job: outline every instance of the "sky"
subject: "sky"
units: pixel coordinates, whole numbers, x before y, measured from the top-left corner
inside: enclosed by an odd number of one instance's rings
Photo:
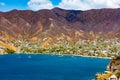
[[[42,9],[51,9],[55,7],[64,8],[62,9],[67,9],[71,10],[69,9],[76,10],[85,10],[94,9],[109,8],[120,8],[120,0],[0,0],[0,11],[6,12],[7,11],[14,10],[12,9],[25,10],[31,10],[36,11]]]

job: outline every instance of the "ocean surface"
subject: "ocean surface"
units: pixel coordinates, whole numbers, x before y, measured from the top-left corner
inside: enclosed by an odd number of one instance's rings
[[[110,60],[109,59],[93,58],[84,57],[74,56],[61,56],[57,55],[41,54],[11,54],[9,55],[4,55],[0,56],[0,80],[92,80],[95,76],[95,74],[99,72],[100,73],[104,72],[105,69]]]

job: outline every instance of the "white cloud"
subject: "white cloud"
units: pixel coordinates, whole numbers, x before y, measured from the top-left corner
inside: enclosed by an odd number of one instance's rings
[[[68,9],[85,9],[90,7],[90,6],[86,4],[87,3],[80,1],[82,0],[62,0],[61,3],[59,3],[58,7]]]
[[[46,9],[52,9],[53,7],[52,3],[48,0],[31,0],[28,2],[28,6],[33,10]]]
[[[51,9],[55,7],[59,7],[64,9],[68,9],[81,10],[95,9],[106,8],[120,8],[120,0],[61,0],[61,2],[56,6],[54,6],[50,0],[31,0],[28,2],[28,7],[29,5],[30,9],[34,10],[45,9]]]
[[[5,3],[4,2],[0,2],[1,7],[2,6],[5,6]]]
[[[120,0],[63,0],[59,3],[58,7],[66,9],[70,9],[81,10],[96,9],[105,8],[119,8],[120,6]]]

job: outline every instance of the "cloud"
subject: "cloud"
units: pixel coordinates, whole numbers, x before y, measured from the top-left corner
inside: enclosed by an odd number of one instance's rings
[[[85,9],[91,7],[85,3],[87,2],[84,2],[85,0],[84,1],[80,0],[63,0],[59,3],[58,7],[66,9]]]
[[[5,6],[5,3],[4,2],[0,2],[0,6]]]
[[[58,7],[66,9],[70,9],[81,10],[96,9],[105,8],[119,8],[120,6],[120,0],[63,0],[59,3]]]
[[[52,9],[53,8],[53,4],[48,0],[30,0],[28,3],[28,5],[31,9],[37,11],[35,10],[46,9]]]
[[[50,0],[30,0],[28,3],[29,8],[33,10],[46,9],[51,9],[55,7],[59,7],[64,9],[68,9],[81,10],[98,9],[105,8],[120,8],[120,0],[61,0],[60,4],[59,2],[58,5],[54,6]]]

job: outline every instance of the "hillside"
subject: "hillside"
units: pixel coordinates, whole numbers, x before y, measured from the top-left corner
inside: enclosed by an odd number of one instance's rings
[[[33,41],[39,40],[39,39],[43,41],[45,40],[47,42],[45,42],[46,44],[55,43],[61,41],[65,41],[74,42],[78,41],[82,39],[87,39],[91,40],[96,39],[103,37],[103,38],[120,39],[120,9],[108,9],[90,10],[86,11],[72,10],[66,10],[58,8],[55,8],[51,10],[40,10],[35,12],[30,10],[13,10],[9,12],[0,12],[0,40],[5,41],[11,41],[17,39],[25,38],[30,40]]]
[[[9,50],[17,51],[17,48],[11,45],[6,44],[0,41],[0,46],[3,48],[5,48]]]

